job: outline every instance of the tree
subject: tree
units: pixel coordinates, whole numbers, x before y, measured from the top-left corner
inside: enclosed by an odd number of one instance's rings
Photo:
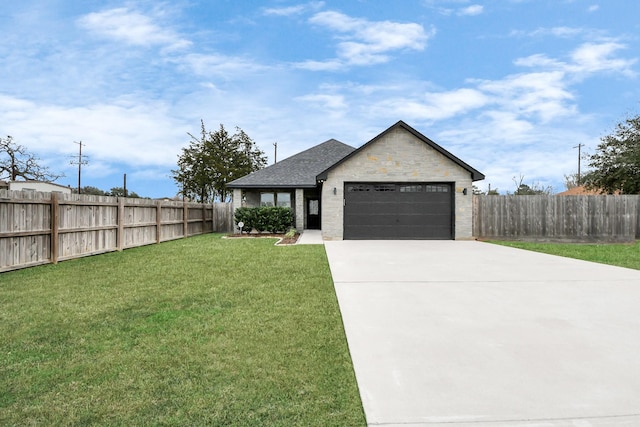
[[[125,197],[125,191],[123,187],[114,187],[110,189],[110,191],[106,193],[106,195],[114,197]],[[127,190],[126,195],[126,197],[133,198],[140,198],[140,197],[137,193]]]
[[[553,190],[551,186],[546,187],[542,187],[537,183],[533,183],[530,185],[524,184],[524,175],[520,175],[519,181],[513,176],[513,180],[516,185],[516,191],[512,194],[517,195],[550,195]]]
[[[596,189],[603,193],[640,194],[640,115],[618,124],[612,134],[601,138],[601,143],[597,146],[596,153],[589,157],[589,165],[592,170],[585,175],[582,180],[587,188]]]
[[[96,187],[92,186],[83,186],[81,189],[81,194],[86,195],[92,195],[103,196],[108,195],[106,192]],[[72,190],[72,192],[77,193],[77,188]]]
[[[227,183],[266,166],[266,158],[263,151],[259,150],[253,140],[240,128],[236,128],[236,134],[230,135],[223,125],[215,132],[207,131],[203,121],[201,121],[201,137],[197,138],[189,133],[191,140],[188,147],[183,148],[178,160],[178,170],[171,170],[173,178],[181,189],[180,193],[184,197],[204,203],[210,202],[217,199],[223,201],[228,199]]]
[[[566,190],[570,190],[577,187],[581,185],[581,183],[582,179],[579,179],[577,173],[573,173],[575,174],[564,175],[565,180],[565,184]]]
[[[474,184],[472,187],[473,193],[475,195],[499,195],[498,189],[496,188],[492,189],[490,183],[487,191],[483,191],[478,187]]]
[[[51,172],[48,168],[41,165],[39,159],[34,155],[28,152],[26,147],[15,143],[10,135],[5,138],[0,137],[0,179],[7,179],[11,181],[15,181],[19,178],[26,180],[34,180],[52,182],[63,176],[62,174],[58,175]]]

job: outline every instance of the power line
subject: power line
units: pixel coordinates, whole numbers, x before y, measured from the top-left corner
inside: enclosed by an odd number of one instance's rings
[[[573,147],[574,148],[578,148],[578,165],[577,182],[578,187],[581,183],[581,147],[586,146],[583,144],[579,143],[578,145]]]
[[[79,145],[79,154],[76,156],[72,156],[72,157],[77,160],[72,160],[70,163],[73,165],[78,165],[78,186],[77,191],[78,189],[78,194],[81,194],[81,166],[84,165],[88,164],[88,160],[83,160],[82,147],[87,145],[82,143],[82,141],[78,142],[75,141],[73,142]],[[84,156],[85,158],[88,156]]]

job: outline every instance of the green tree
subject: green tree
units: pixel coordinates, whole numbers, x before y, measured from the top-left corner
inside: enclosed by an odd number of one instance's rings
[[[239,128],[236,128],[236,134],[230,135],[223,125],[215,132],[207,131],[202,120],[200,139],[190,134],[191,140],[188,147],[182,149],[182,154],[178,156],[178,170],[172,170],[172,176],[180,188],[180,192],[184,197],[204,203],[208,203],[217,199],[223,201],[228,200],[227,183],[266,166],[266,158],[264,154],[247,134]]]
[[[530,185],[524,183],[524,175],[520,175],[519,182],[514,176],[513,180],[516,185],[516,189],[513,195],[549,195],[553,192],[552,186],[542,187],[537,183],[533,183]]]
[[[106,192],[96,187],[92,186],[85,186],[81,187],[81,194],[86,195],[94,195],[103,196],[108,195]],[[77,188],[72,189],[72,193],[77,193]]]
[[[14,142],[12,136],[7,136],[6,138],[0,137],[0,179],[7,179],[11,181],[15,181],[19,178],[26,180],[34,180],[52,182],[63,176],[62,174],[54,174],[46,167],[41,165],[39,159],[34,155],[28,152],[27,148]]]
[[[596,153],[589,157],[589,167],[593,168],[581,179],[587,188],[596,189],[603,193],[612,194],[618,192],[624,194],[640,194],[640,116],[636,116],[618,124],[612,134],[601,138],[601,143],[597,146]]]
[[[114,197],[123,197],[136,198],[140,198],[140,196],[136,193],[132,191],[127,190],[125,196],[125,191],[123,187],[113,187],[114,188],[112,188],[105,194]]]

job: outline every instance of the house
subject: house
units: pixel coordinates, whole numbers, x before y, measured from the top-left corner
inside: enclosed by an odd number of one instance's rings
[[[362,239],[472,239],[472,182],[484,179],[484,175],[402,121],[400,121],[357,149],[332,139],[275,164],[229,183],[228,188],[233,189],[233,209],[243,206],[288,206],[293,208],[295,215],[295,228],[300,229],[321,229],[324,240]]]
[[[24,181],[9,181],[8,186],[9,190],[14,191],[25,191],[48,192],[56,192],[66,194],[71,194],[71,189],[70,187],[57,184],[49,182],[30,180]]]

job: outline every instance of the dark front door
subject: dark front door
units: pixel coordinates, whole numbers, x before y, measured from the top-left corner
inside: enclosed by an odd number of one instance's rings
[[[344,239],[453,239],[453,191],[451,183],[349,183],[345,185]]]
[[[311,198],[307,200],[307,222],[306,229],[320,229],[321,225],[320,220],[320,200],[317,198]]]

